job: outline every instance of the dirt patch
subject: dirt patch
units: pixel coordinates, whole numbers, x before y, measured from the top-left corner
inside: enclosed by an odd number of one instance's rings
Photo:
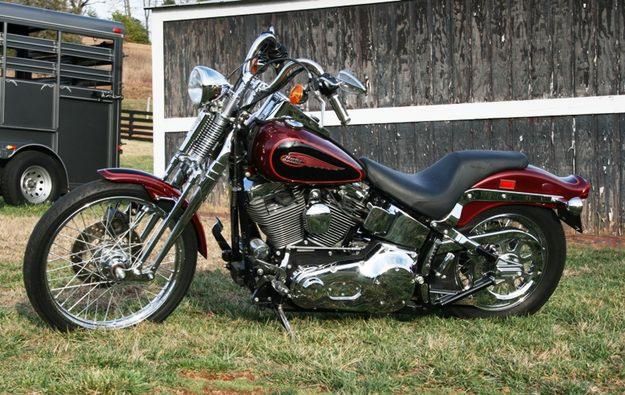
[[[248,371],[234,372],[217,372],[185,370],[181,372],[181,376],[194,380],[207,382],[201,391],[205,394],[219,395],[234,394],[263,394],[267,392],[254,388],[249,390],[230,389],[217,388],[213,383],[218,382],[230,383],[232,382],[239,381],[249,382],[250,384],[255,382],[256,376],[252,373]]]
[[[244,379],[248,380],[252,382],[256,380],[256,377],[252,373],[248,371],[236,372],[220,372],[198,371],[186,370],[181,373],[182,376],[193,379],[200,379],[210,381],[233,381],[239,379]]]
[[[0,215],[0,262],[22,262],[26,245],[34,227],[40,217],[13,217]]]
[[[625,249],[625,236],[608,236],[581,234],[575,233],[577,234],[567,234],[567,240],[570,245],[578,247],[587,247],[597,249],[603,249],[607,248],[614,249]]]
[[[582,275],[586,275],[590,273],[592,273],[592,269],[586,266],[581,266],[583,267],[573,268],[566,268],[563,273],[565,277],[573,277]]]

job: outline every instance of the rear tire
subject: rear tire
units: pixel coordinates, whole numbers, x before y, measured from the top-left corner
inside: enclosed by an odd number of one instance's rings
[[[456,305],[448,307],[447,311],[458,317],[465,318],[500,317],[529,315],[538,311],[549,299],[557,287],[565,265],[566,255],[566,242],[564,232],[560,221],[552,210],[533,206],[505,206],[490,210],[481,214],[461,230],[469,235],[476,227],[492,218],[503,218],[507,216],[526,219],[535,224],[534,233],[541,233],[534,235],[543,242],[544,264],[537,284],[525,298],[507,308],[493,309],[491,310],[474,306]],[[488,288],[475,295],[491,292]]]
[[[99,180],[84,185],[67,194],[48,210],[35,227],[27,245],[23,269],[24,281],[29,300],[40,317],[54,328],[61,330],[70,330],[80,327],[91,329],[116,329],[134,325],[144,320],[160,322],[166,319],[177,307],[187,292],[194,275],[197,258],[197,239],[192,225],[188,226],[170,252],[175,250],[175,270],[161,292],[152,290],[157,293],[154,300],[162,294],[157,304],[150,304],[147,294],[140,290],[136,297],[141,305],[141,296],[145,297],[149,303],[132,315],[132,309],[128,318],[112,321],[107,319],[111,302],[104,303],[98,316],[98,307],[101,303],[97,302],[93,317],[102,317],[104,307],[108,308],[103,320],[89,319],[90,311],[85,312],[86,318],[72,315],[86,303],[80,300],[76,301],[77,309],[68,312],[67,307],[77,299],[79,295],[63,306],[60,293],[55,296],[50,287],[52,282],[50,272],[61,269],[48,269],[59,258],[50,260],[52,247],[63,230],[68,232],[79,231],[91,236],[97,228],[90,221],[76,215],[84,207],[92,211],[94,206],[108,199],[126,199],[126,201],[151,202],[151,199],[142,186],[130,184],[122,184]],[[55,272],[54,277],[59,273],[65,273],[65,278],[75,277],[64,286],[56,289],[71,288],[84,287],[86,282],[97,282],[102,284],[91,287],[89,292],[94,292],[90,298],[105,294],[107,288],[120,287],[120,294],[114,299],[116,305],[132,298],[142,283],[126,283],[105,277],[104,262],[111,254],[112,250],[126,252],[132,256],[136,243],[142,241],[128,231],[129,227],[123,230],[126,236],[117,236],[123,243],[127,238],[131,244],[125,247],[118,245],[114,238],[107,244],[93,239],[83,242],[84,250],[89,250],[90,257],[88,262],[80,254],[80,263],[75,263],[76,254],[72,250],[66,261],[61,263],[59,267],[70,266],[65,272]],[[101,229],[117,226],[114,222],[109,226],[108,221]],[[111,298],[116,291],[110,290]],[[88,268],[81,276],[79,272]],[[129,217],[128,223],[132,223],[132,217]],[[101,233],[112,232],[103,229]],[[182,258],[177,254],[182,250]],[[120,307],[122,315],[125,307]],[[82,223],[87,226],[84,231]],[[100,249],[100,245],[108,246]],[[64,296],[74,291],[70,290]],[[129,207],[135,203],[128,203]],[[105,235],[101,239],[109,237]]]
[[[1,187],[5,202],[11,205],[18,205],[26,203],[31,204],[39,204],[56,200],[64,189],[64,171],[55,159],[43,153],[35,151],[27,151],[18,154],[7,162],[3,172]]]

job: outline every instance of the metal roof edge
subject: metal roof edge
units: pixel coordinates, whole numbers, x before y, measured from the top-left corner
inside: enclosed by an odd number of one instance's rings
[[[42,26],[67,27],[67,30],[77,30],[90,31],[119,36],[123,35],[125,31],[124,25],[118,22],[80,15],[28,6],[19,4],[0,2],[0,18],[16,20],[15,24],[21,21],[28,21]],[[122,33],[114,33],[113,29],[121,28]]]

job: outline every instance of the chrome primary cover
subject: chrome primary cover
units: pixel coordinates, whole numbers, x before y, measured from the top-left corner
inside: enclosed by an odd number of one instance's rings
[[[399,310],[411,299],[415,286],[415,275],[412,269],[416,261],[416,253],[398,248],[392,245],[382,244],[377,251],[366,260],[347,263],[336,263],[320,266],[304,267],[294,272],[291,279],[291,291],[293,303],[302,308],[309,309],[322,309],[361,312],[372,312],[387,313]]]

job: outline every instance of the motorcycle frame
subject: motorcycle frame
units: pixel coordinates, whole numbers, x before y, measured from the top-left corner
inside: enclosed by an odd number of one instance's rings
[[[224,133],[206,164],[196,158],[189,157],[189,150],[200,133],[200,125],[207,120],[210,113],[203,111],[182,145],[169,164],[165,178],[160,180],[133,171],[107,170],[99,172],[103,177],[115,182],[129,182],[143,185],[154,199],[171,199],[175,204],[157,230],[148,225],[149,238],[137,264],[141,269],[167,228],[173,225],[171,232],[149,269],[155,270],[191,220],[198,238],[200,252],[206,256],[204,232],[197,216],[197,210],[212,190],[225,169],[229,167],[230,207],[231,232],[229,248],[222,252],[232,272],[244,268],[244,278],[253,284],[253,273],[246,246],[253,237],[259,237],[259,231],[247,214],[244,188],[245,170],[249,134],[254,126],[254,122],[247,122],[250,115],[244,111],[262,100],[267,99],[302,71],[318,76],[323,74],[323,69],[315,62],[305,59],[299,59],[286,62],[270,84],[261,84],[250,101],[246,96],[251,83],[259,84],[250,70],[252,57],[260,47],[268,42],[277,42],[272,32],[263,34],[254,42],[242,67],[242,73],[234,88],[229,91],[222,108],[212,111],[213,118],[224,130],[229,129],[230,133]],[[441,220],[424,217],[408,208],[389,200],[430,227],[431,232],[421,249],[415,271],[425,277],[430,274],[430,265],[438,247],[447,237],[469,252],[483,255],[495,264],[497,257],[458,230],[484,211],[502,205],[525,204],[556,209],[560,217],[581,232],[581,199],[587,198],[590,185],[579,176],[574,180],[563,180],[541,170],[531,167],[524,170],[498,173],[479,182],[464,194],[449,215]],[[502,180],[520,186],[514,190],[502,189]],[[272,119],[270,108],[267,118],[259,121],[267,121]],[[384,196],[384,192],[373,189],[377,193]]]

